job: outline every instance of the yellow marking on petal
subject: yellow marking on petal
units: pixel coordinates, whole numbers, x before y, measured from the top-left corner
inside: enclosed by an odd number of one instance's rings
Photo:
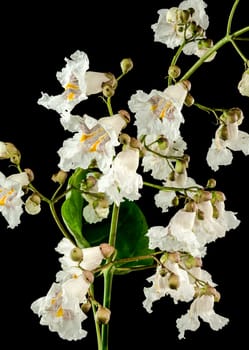
[[[65,87],[65,90],[69,89],[78,90],[79,88],[79,86],[75,84],[69,82]]]
[[[12,189],[10,190],[6,193],[6,194],[1,197],[3,198],[0,198],[0,205],[5,205],[6,201],[8,197],[9,196],[15,191]],[[2,190],[1,191],[2,193]]]
[[[89,150],[90,152],[94,152],[98,149],[97,148],[101,142],[101,140],[97,140],[90,148]]]
[[[71,92],[69,94],[68,92],[67,99],[71,101],[72,100],[75,98],[75,93]]]
[[[81,139],[80,137],[80,142],[84,142],[86,140],[90,138],[95,134],[93,133],[89,133],[91,134],[82,134]]]
[[[64,313],[64,311],[62,307],[60,306],[56,313],[56,317],[63,317]]]
[[[1,206],[5,205],[7,199],[7,195],[5,195],[1,198],[0,199],[0,205],[3,205]]]

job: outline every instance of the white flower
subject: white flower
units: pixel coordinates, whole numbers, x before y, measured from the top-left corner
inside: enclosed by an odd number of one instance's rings
[[[84,120],[78,120],[75,125],[77,124],[77,131],[72,138],[65,140],[62,147],[58,151],[60,158],[59,166],[61,170],[68,171],[81,167],[79,168],[87,169],[91,162],[95,160],[100,170],[104,172],[108,170],[110,166],[115,153],[114,147],[119,145],[118,137],[121,130],[127,124],[119,113],[109,117],[104,117],[97,120],[89,116],[85,115]]]
[[[167,9],[162,9],[158,11],[159,17],[157,22],[151,26],[151,27],[154,32],[154,41],[164,43],[167,47],[173,49],[179,46],[183,43],[185,39],[191,39],[195,34],[195,33],[191,26],[191,23],[194,23],[203,29],[203,32],[201,38],[203,37],[207,28],[209,24],[208,16],[205,12],[206,4],[203,0],[189,0],[181,2],[178,8],[174,7]],[[190,54],[195,53],[198,44],[194,42],[192,48],[188,47],[191,43],[187,43],[184,48],[184,53]],[[184,20],[183,19],[181,10],[188,10],[191,8],[195,10],[191,16],[189,12],[189,18]],[[198,39],[200,38],[198,35]]]
[[[237,227],[240,223],[240,222],[232,211],[226,211],[225,206],[223,201],[220,201],[215,204],[216,208],[218,211],[218,218],[213,218],[213,206],[211,201],[204,201],[197,204],[199,210],[203,211],[204,217],[201,221],[196,217],[195,223],[193,229],[198,241],[202,247],[206,245],[206,244],[216,240],[217,238],[221,238],[225,236],[226,232]]]
[[[0,211],[5,219],[6,219],[8,223],[8,227],[14,229],[20,222],[20,217],[23,212],[23,207],[24,201],[23,203],[22,197],[24,193],[22,189],[23,186],[27,186],[29,183],[28,175],[24,172],[18,174],[14,174],[7,177],[0,171]]]
[[[66,111],[71,111],[77,104],[83,100],[87,99],[87,95],[98,93],[102,91],[102,83],[108,81],[110,78],[104,73],[95,72],[87,71],[89,68],[89,61],[88,57],[85,52],[77,50],[70,57],[70,59],[66,58],[65,57],[66,65],[61,71],[57,72],[56,76],[58,80],[64,89],[64,91],[62,94],[54,96],[50,96],[46,93],[42,93],[42,97],[38,100],[38,104],[42,105],[47,108],[55,110],[59,113]]]
[[[63,270],[67,270],[71,268],[71,267],[75,267],[80,266],[82,269],[91,271],[100,265],[104,257],[99,246],[90,247],[82,249],[83,256],[83,260],[79,263],[78,261],[73,261],[71,257],[71,252],[73,248],[75,248],[74,244],[68,239],[67,238],[63,238],[59,243],[55,249],[58,253],[63,254],[63,257],[59,258],[60,263]]]
[[[167,295],[170,295],[173,299],[175,304],[179,301],[183,301],[187,302],[193,299],[195,293],[194,284],[190,282],[187,272],[180,268],[177,263],[173,263],[169,261],[165,265],[166,269],[169,271],[164,275],[161,274],[162,267],[158,265],[156,273],[147,279],[148,282],[152,282],[152,286],[144,288],[144,293],[146,297],[144,301],[143,300],[143,305],[147,311],[147,312],[152,313],[152,306],[153,302],[158,300]],[[169,284],[169,279],[172,272],[178,277],[179,285],[176,289],[171,288]]]
[[[82,274],[81,277],[74,278],[68,281],[70,282],[70,286],[65,283],[64,285],[59,283],[53,283],[47,295],[38,299],[31,304],[31,310],[40,317],[40,324],[48,326],[50,331],[57,332],[62,339],[71,340],[78,340],[84,338],[87,334],[87,332],[81,328],[81,324],[87,317],[80,308],[80,302],[85,298],[85,287],[86,283]]]
[[[214,296],[204,295],[203,296],[196,298],[192,303],[187,313],[179,318],[177,320],[176,324],[179,331],[179,339],[185,338],[185,331],[188,330],[195,331],[199,328],[200,324],[199,318],[208,323],[213,330],[219,330],[225,326],[229,321],[229,319],[219,315],[214,311]]]
[[[120,202],[124,201],[125,198],[131,200],[137,200],[140,196],[139,190],[143,185],[143,181],[142,176],[136,173],[139,163],[139,153],[138,149],[127,149],[122,151],[117,154],[113,161],[112,166],[109,171],[98,180],[98,187],[99,191],[107,194],[110,198],[116,205],[120,205]]]
[[[241,95],[249,97],[249,68],[247,68],[242,75],[241,79],[238,84],[238,89]]]
[[[181,82],[170,86],[163,91],[153,90],[148,94],[147,94],[140,90],[131,96],[128,105],[131,111],[135,113],[136,120],[133,124],[137,126],[137,132],[138,136],[149,135],[147,134],[158,135],[164,135],[170,141],[175,141],[179,136],[179,125],[185,121],[181,112],[182,107],[187,94],[187,89]]]
[[[163,180],[168,177],[168,176],[172,170],[172,165],[169,157],[182,157],[187,146],[186,142],[185,142],[180,135],[176,140],[172,141],[167,140],[168,144],[165,149],[161,149],[158,143],[153,141],[159,139],[162,135],[148,135],[145,139],[145,143],[151,151],[147,150],[144,155],[142,159],[142,165],[145,172],[146,172],[151,170],[151,174],[154,179]]]
[[[232,163],[233,155],[231,151],[242,151],[245,155],[249,155],[249,134],[245,132],[238,129],[238,122],[233,122],[235,123],[230,123],[226,125],[226,140],[222,139],[220,135],[224,127],[222,124],[216,131],[215,137],[212,141],[212,143],[207,153],[207,157],[206,157],[208,165],[215,171],[217,171],[221,165],[228,165]]]
[[[159,226],[155,226],[150,228],[146,234],[149,238],[149,248],[153,249],[158,248],[164,251],[181,251],[190,253],[192,256],[197,257],[201,256],[200,245],[193,231],[196,213],[194,212],[188,212],[182,209],[180,209],[171,219],[167,227]]]

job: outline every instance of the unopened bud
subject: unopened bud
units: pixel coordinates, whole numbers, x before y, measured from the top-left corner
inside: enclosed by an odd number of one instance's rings
[[[197,218],[200,220],[204,220],[205,219],[205,215],[203,211],[199,209],[197,211]]]
[[[169,142],[168,144],[168,139],[166,137],[162,136],[157,140],[158,145],[160,150],[164,150],[167,149]]]
[[[186,212],[196,212],[197,208],[197,207],[196,203],[192,200],[189,201],[185,204],[184,209]]]
[[[182,84],[188,92],[191,90],[191,82],[188,80],[184,80],[180,82],[182,83]]]
[[[171,202],[174,207],[178,206],[179,204],[179,197],[177,196],[175,196],[172,201],[173,202]]]
[[[118,114],[121,115],[124,120],[125,120],[127,124],[130,123],[130,118],[131,120],[129,112],[125,110],[120,110],[119,109]]]
[[[102,243],[101,245],[100,243],[100,248],[102,255],[106,258],[110,258],[113,254],[115,252],[115,248],[109,244],[107,243]]]
[[[179,77],[181,73],[181,71],[180,67],[179,67],[175,65],[171,65],[168,70],[168,75],[172,78],[174,79]]]
[[[120,64],[121,68],[123,74],[127,74],[133,67],[133,62],[130,58],[126,58],[122,60]]]
[[[165,253],[160,257],[160,261],[162,264],[163,265],[167,262],[169,253],[167,252]]]
[[[25,168],[24,170],[25,172],[28,176],[29,182],[32,182],[34,179],[34,175],[33,171],[29,168]]]
[[[6,150],[9,156],[10,160],[13,164],[19,165],[21,160],[21,155],[20,151],[16,148],[14,144],[7,142],[5,143],[6,147]]]
[[[108,324],[110,320],[111,312],[109,309],[103,306],[99,305],[98,309],[95,316],[96,317],[96,321],[99,323],[104,324]]]
[[[51,180],[62,185],[63,184],[64,184],[66,180],[68,175],[65,171],[61,170],[60,170],[55,174],[53,174],[51,179],[53,179]]]
[[[71,250],[70,254],[70,258],[74,261],[75,261],[79,262],[83,260],[83,253],[82,249],[78,248],[80,247],[75,247]]]
[[[115,91],[115,90],[112,86],[107,83],[103,83],[102,90],[103,95],[108,98],[112,97],[114,95]]]
[[[41,210],[41,205],[40,207],[41,200],[40,196],[34,193],[32,195],[28,197],[25,203],[25,210],[28,214],[33,215],[37,215]]]
[[[87,270],[85,270],[84,269],[83,274],[87,282],[90,282],[88,283],[92,284],[94,280],[94,275],[91,271]]]
[[[185,171],[187,166],[186,165],[188,164],[184,161],[186,160],[176,160],[175,167],[175,172],[179,174],[185,173],[183,172]]]
[[[184,103],[187,107],[191,107],[194,103],[195,101],[193,96],[188,92],[185,99]]]
[[[216,185],[216,180],[212,178],[208,179],[206,187],[209,188],[214,188]]]
[[[86,302],[81,305],[81,309],[84,313],[88,313],[90,310],[92,306],[91,307],[91,303],[88,299]]]
[[[124,145],[129,145],[131,138],[128,134],[124,133],[121,133],[119,137],[119,142]]]
[[[173,273],[171,273],[168,279],[168,282],[169,288],[174,289],[175,289],[179,288],[180,284],[180,281],[179,276]]]

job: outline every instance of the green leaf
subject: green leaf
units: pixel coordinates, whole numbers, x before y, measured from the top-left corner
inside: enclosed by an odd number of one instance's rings
[[[146,255],[153,253],[155,251],[148,248],[148,237],[144,235],[147,232],[148,228],[147,222],[143,213],[137,204],[131,201],[125,201],[121,203],[119,214],[117,229],[117,234],[116,245],[117,253],[116,260],[119,259],[128,258]],[[84,223],[84,234],[88,241],[92,245],[98,245],[102,243],[107,243],[109,239],[109,235],[111,220],[111,212],[108,218],[96,224],[92,224]],[[151,265],[153,262],[153,258],[142,260],[122,264],[122,267],[129,267]]]
[[[80,168],[77,168],[71,176],[68,181],[68,185],[74,187],[69,193],[66,198],[66,199],[62,205],[61,210],[62,217],[65,224],[72,235],[74,237],[77,244],[80,248],[83,248],[89,246],[89,244],[83,236],[82,233],[82,222],[83,220],[82,213],[84,202],[84,200],[79,190],[81,181],[86,177],[87,171]]]

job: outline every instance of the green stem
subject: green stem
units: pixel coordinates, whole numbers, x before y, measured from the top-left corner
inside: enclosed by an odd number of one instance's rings
[[[192,74],[206,61],[206,59],[210,57],[213,53],[217,51],[223,46],[229,42],[233,42],[233,39],[249,31],[249,26],[247,26],[237,31],[232,34],[228,34],[217,42],[217,43],[204,54],[183,76],[180,80],[181,81],[189,79]]]
[[[111,266],[111,267],[105,270],[104,273],[104,289],[103,302],[103,306],[109,309],[110,309],[111,301],[112,283],[113,281],[114,267]],[[119,213],[119,206],[118,206],[114,204],[113,207],[111,224],[109,238],[109,244],[114,247],[115,247],[116,242],[117,230],[118,219]],[[102,346],[101,350],[108,350],[109,330],[109,323],[107,324],[103,324],[102,327]],[[107,258],[107,264],[111,261],[110,257],[108,260]]]
[[[145,181],[142,183],[146,186],[150,187],[164,191],[185,191],[183,192],[189,191],[193,191],[200,190],[201,187],[196,186],[192,186],[184,188],[180,187],[170,187],[153,184]]]
[[[95,329],[96,333],[97,341],[98,350],[101,350],[102,348],[102,342],[100,328],[98,321],[97,321],[95,316],[97,311],[95,301],[93,300],[94,298],[94,287],[92,283],[90,287],[91,302],[93,314],[95,325]]]

